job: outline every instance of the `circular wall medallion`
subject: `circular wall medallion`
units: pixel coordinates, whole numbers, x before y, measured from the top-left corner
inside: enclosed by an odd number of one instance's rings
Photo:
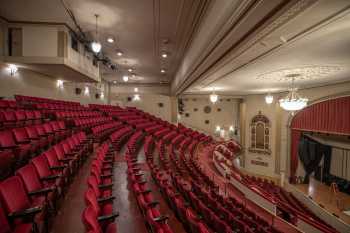
[[[203,110],[205,114],[206,112],[208,115],[211,111],[211,107],[209,106],[205,106]]]

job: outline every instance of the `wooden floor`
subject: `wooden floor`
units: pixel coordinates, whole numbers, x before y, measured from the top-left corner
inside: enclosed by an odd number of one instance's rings
[[[338,209],[336,197],[331,191],[330,187],[310,177],[310,184],[300,184],[294,185],[297,189],[306,195],[311,196],[313,200],[317,203],[322,205],[327,211],[336,215],[346,223],[350,224],[350,216],[343,213],[343,210],[350,210],[350,195],[343,193],[338,193],[338,198],[340,201],[339,207]]]

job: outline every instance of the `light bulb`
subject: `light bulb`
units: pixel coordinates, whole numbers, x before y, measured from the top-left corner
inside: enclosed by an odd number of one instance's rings
[[[117,51],[117,56],[122,56],[124,54],[120,51]]]
[[[140,95],[138,94],[134,94],[134,96],[133,100],[135,101],[139,101],[140,99]]]
[[[130,68],[128,70],[130,73],[134,71],[132,70],[134,69]]]
[[[216,103],[218,100],[218,95],[214,94],[211,94],[210,96],[210,100],[212,103]]]
[[[86,86],[84,90],[84,94],[87,95],[89,95],[89,87]]]
[[[162,58],[167,58],[168,56],[169,55],[165,52],[164,52],[161,54]]]
[[[129,78],[127,75],[124,75],[123,77],[123,81],[126,82],[128,82]]]
[[[100,94],[101,99],[104,99],[104,92],[101,92],[101,96]]]
[[[270,94],[269,94],[265,96],[265,102],[268,104],[274,103],[273,102],[274,97]]]
[[[114,43],[114,38],[112,37],[108,37],[107,40],[107,42],[112,43]]]
[[[101,50],[102,46],[99,42],[95,41],[94,40],[91,44],[91,47],[94,53],[99,53]]]
[[[165,70],[163,69],[160,70],[161,73],[165,73]]]
[[[17,66],[14,64],[9,64],[8,68],[7,68],[10,73],[11,76],[13,76],[18,70]]]
[[[57,87],[59,88],[63,88],[63,80],[57,80]]]
[[[220,126],[216,126],[216,131],[220,131],[221,130]]]

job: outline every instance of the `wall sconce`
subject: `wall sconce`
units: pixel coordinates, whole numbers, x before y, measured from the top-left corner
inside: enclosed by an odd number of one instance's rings
[[[134,94],[133,102],[134,101],[140,101],[140,95],[138,94]]]
[[[89,95],[89,87],[85,86],[84,93],[85,95]]]
[[[11,77],[12,76],[18,71],[18,67],[14,64],[9,64],[9,65],[7,69],[10,73]]]
[[[101,92],[100,97],[102,99],[104,99],[104,92]]]
[[[57,80],[57,87],[60,89],[64,88],[63,87],[63,80]]]

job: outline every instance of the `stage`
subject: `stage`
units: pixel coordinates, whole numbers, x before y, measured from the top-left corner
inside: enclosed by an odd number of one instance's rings
[[[338,216],[342,220],[348,224],[350,224],[350,216],[342,212],[345,210],[350,210],[350,195],[340,192],[336,195],[332,192],[331,187],[324,184],[318,181],[313,178],[310,178],[310,184],[302,184],[292,185],[300,191],[306,195],[312,197],[313,200],[321,206],[322,206],[329,212]],[[337,204],[337,199],[338,201],[339,204]]]

